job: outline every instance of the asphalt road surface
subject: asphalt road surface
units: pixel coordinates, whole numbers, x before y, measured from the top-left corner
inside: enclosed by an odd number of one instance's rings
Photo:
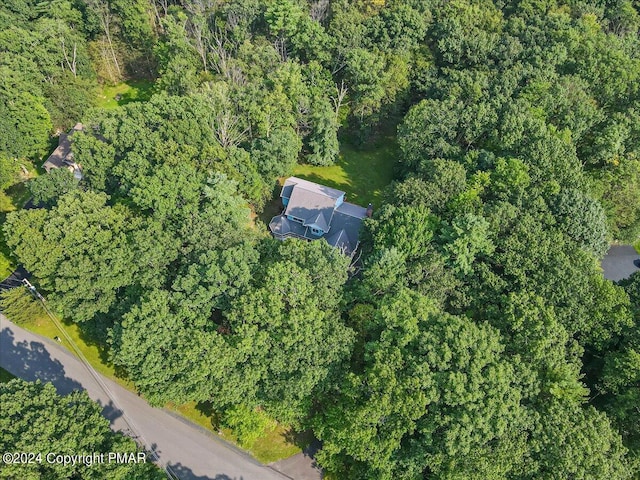
[[[31,381],[39,379],[45,382],[52,382],[61,395],[82,388],[104,408],[103,413],[111,422],[112,429],[126,431],[129,427],[127,421],[140,436],[138,440],[153,448],[158,455],[162,466],[167,465],[180,480],[288,480],[289,478],[258,462],[248,455],[196,426],[176,417],[164,410],[151,407],[141,398],[112,381],[101,376],[115,400],[115,405],[83,364],[67,350],[50,340],[20,329],[0,313],[0,366],[18,377]]]
[[[639,270],[640,264],[640,256],[631,245],[613,245],[609,250],[607,254],[602,261],[602,266],[605,278],[613,281],[617,281],[628,278],[634,273]]]

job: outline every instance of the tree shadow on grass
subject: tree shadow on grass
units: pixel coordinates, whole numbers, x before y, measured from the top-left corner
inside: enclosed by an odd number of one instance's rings
[[[120,106],[135,102],[141,102],[148,101],[154,93],[154,87],[153,83],[146,81],[133,81],[129,82],[124,82],[131,88],[123,93],[116,95],[115,99]]]
[[[122,313],[117,311],[110,311],[108,314],[100,315],[81,324],[75,324],[72,320],[64,319],[61,321],[67,326],[77,325],[80,338],[85,345],[96,348],[98,355],[101,364],[112,368],[115,375],[118,379],[129,381],[129,375],[123,367],[113,364],[110,353],[111,349],[108,337],[109,328],[112,324],[111,318],[115,318],[120,317]]]
[[[94,347],[97,349],[100,362],[105,365],[111,365],[111,360],[109,354],[109,347],[107,343],[107,330],[104,326],[103,322],[100,318],[96,318],[79,325],[72,321],[67,319],[62,319],[62,323],[68,327],[75,325],[78,327],[79,337],[87,346]],[[116,369],[116,375],[120,378],[127,378],[123,374]]]
[[[283,435],[287,442],[295,445],[302,450],[305,455],[312,456],[316,453],[320,446],[319,441],[314,437],[313,432],[309,430],[298,432],[292,429],[288,429]]]
[[[204,401],[196,403],[195,409],[202,414],[210,419],[211,425],[212,428],[218,430],[221,426],[221,419],[220,415],[213,407],[212,403],[208,401]]]

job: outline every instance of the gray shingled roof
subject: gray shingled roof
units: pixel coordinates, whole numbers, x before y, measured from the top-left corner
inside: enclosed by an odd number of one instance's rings
[[[331,245],[345,250],[345,253],[350,254],[357,248],[360,230],[362,225],[362,220],[366,215],[366,209],[352,204],[346,204],[348,209],[342,209],[342,205],[334,213],[329,234],[324,236],[327,242]],[[347,210],[354,210],[361,209],[365,212],[360,216],[353,216],[344,212]]]
[[[69,166],[73,166],[74,162],[73,155],[71,151],[71,143],[70,138],[75,132],[83,129],[83,125],[79,123],[74,126],[74,127],[69,134],[63,133],[59,134],[59,145],[44,163],[43,167],[47,172],[54,168],[61,168]]]
[[[358,205],[346,202],[343,202],[335,211],[354,217],[362,219],[362,218],[366,217],[367,213],[367,209]]]
[[[46,171],[50,171],[53,168],[61,168],[67,166],[67,163],[65,163],[71,153],[71,146],[70,142],[69,137],[66,133],[61,133],[59,137],[59,145],[44,163],[43,167]]]
[[[312,192],[334,199],[334,200],[339,198],[346,193],[345,192],[329,187],[312,182],[296,177],[289,177],[285,182],[280,196],[289,198],[293,189],[293,186],[297,186],[306,190]]]
[[[325,231],[328,231],[335,206],[335,199],[317,192],[308,190],[306,188],[296,185],[291,194],[285,211],[285,215],[290,215],[303,220],[305,226],[316,224]]]
[[[345,230],[341,229],[336,231],[330,235],[323,237],[330,245],[344,250],[348,255],[355,248],[355,244],[351,242]]]
[[[274,217],[273,217],[269,225],[270,230],[276,235],[281,236],[286,236],[293,235],[308,238],[306,235],[309,227],[304,227],[302,224],[288,220],[284,215],[279,215]]]
[[[286,180],[284,185],[281,191],[280,197],[286,198],[290,198],[292,192],[295,185],[296,184],[288,184],[286,183],[290,180]]]
[[[345,192],[294,177],[290,177],[285,182],[280,196],[289,199],[285,210],[282,215],[274,216],[268,226],[276,237],[284,238],[290,236],[294,236],[312,240],[323,238],[331,245],[341,249],[346,255],[352,255],[358,245],[359,234],[363,218],[367,217],[367,208],[345,202],[335,209],[336,200],[345,194]],[[314,224],[323,229],[326,233],[322,238],[312,235],[309,226]],[[302,220],[304,224],[288,220],[287,214]]]

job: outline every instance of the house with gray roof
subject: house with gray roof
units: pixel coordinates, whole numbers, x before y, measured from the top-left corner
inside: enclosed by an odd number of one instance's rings
[[[284,209],[282,213],[272,218],[269,227],[274,237],[282,240],[291,237],[303,238],[309,240],[315,240],[323,238],[331,245],[342,250],[346,255],[353,255],[359,243],[359,234],[363,218],[371,215],[371,204],[366,208],[345,202],[345,192],[295,177],[290,177],[285,181],[280,195]]]
[[[83,130],[83,125],[78,122],[69,133],[61,133],[59,137],[59,145],[44,163],[42,166],[48,172],[57,168],[67,168],[73,173],[75,178],[79,180],[82,179],[82,174],[80,166],[74,161],[73,154],[71,150],[71,137],[75,132]]]

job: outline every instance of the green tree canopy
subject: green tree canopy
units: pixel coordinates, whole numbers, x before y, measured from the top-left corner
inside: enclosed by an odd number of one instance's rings
[[[231,332],[229,339],[241,357],[231,380],[232,384],[250,383],[250,379],[256,382],[253,396],[246,397],[243,401],[261,403],[278,418],[289,422],[302,420],[310,411],[313,392],[325,390],[337,376],[342,362],[348,354],[353,332],[342,323],[338,309],[341,299],[341,288],[347,277],[348,258],[323,241],[309,243],[297,240],[290,240],[277,246],[269,257],[263,259],[263,269],[249,290],[235,301],[226,314]]]
[[[30,182],[29,187],[33,200],[34,204],[49,207],[54,205],[61,196],[74,190],[80,187],[78,179],[74,178],[74,174],[65,168],[52,169],[47,175],[40,176]]]
[[[106,205],[107,195],[76,190],[60,197],[57,206],[50,210],[39,209],[17,211],[8,215],[4,230],[8,244],[25,267],[38,278],[43,289],[51,293],[53,299],[67,317],[80,322],[88,320],[98,313],[106,313],[116,300],[118,290],[133,283],[136,271],[131,234],[136,225],[126,208]]]
[[[369,322],[370,339],[364,347],[364,361],[361,368],[347,375],[331,392],[332,401],[327,403],[314,420],[314,430],[323,442],[323,449],[319,456],[320,461],[334,471],[353,478],[419,478],[426,474],[437,475],[455,472],[468,456],[508,436],[508,428],[518,423],[523,413],[518,405],[520,396],[512,368],[501,356],[503,349],[496,331],[485,325],[479,326],[465,318],[448,315],[436,309],[429,299],[406,291],[383,298]]]
[[[0,423],[0,448],[6,452],[33,452],[42,454],[43,461],[26,464],[3,464],[2,478],[28,478],[67,479],[72,478],[101,479],[107,477],[119,479],[163,479],[165,474],[149,461],[145,463],[98,463],[88,466],[81,463],[74,465],[47,462],[43,457],[49,452],[66,455],[115,452],[136,454],[140,451],[133,440],[111,430],[107,419],[102,416],[100,406],[91,400],[84,391],[76,391],[64,396],[58,395],[51,383],[32,383],[17,379],[0,384],[0,401],[3,413]]]

